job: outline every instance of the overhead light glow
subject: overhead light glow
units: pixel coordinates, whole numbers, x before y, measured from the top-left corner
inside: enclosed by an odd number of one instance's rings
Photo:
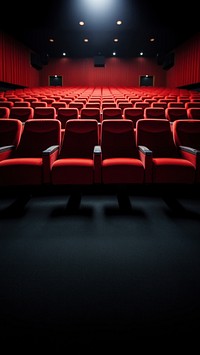
[[[106,12],[110,10],[115,7],[115,0],[82,0],[82,6],[84,6],[89,9],[93,12],[99,13],[102,12],[104,13],[106,10]]]

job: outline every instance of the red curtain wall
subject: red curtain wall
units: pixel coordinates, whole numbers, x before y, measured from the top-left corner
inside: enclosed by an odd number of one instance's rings
[[[178,87],[196,83],[200,83],[200,33],[198,33],[182,45],[176,49],[175,54],[175,59],[174,66],[168,71],[167,76],[167,87]]]
[[[49,75],[59,75],[63,77],[63,86],[135,86],[139,86],[139,77],[146,74],[154,76],[155,80],[155,86],[165,86],[166,82],[166,72],[163,71],[161,66],[158,65],[156,59],[147,59],[142,57],[129,59],[121,59],[116,57],[114,58],[105,58],[105,67],[94,67],[94,62],[93,58],[79,59],[71,59],[67,58],[55,59],[50,60],[47,66],[44,67],[41,73],[41,85],[45,86],[49,84]]]
[[[110,58],[106,58],[106,63],[104,68],[94,67],[93,58],[79,59],[62,58],[60,59],[50,59],[48,65],[44,65],[42,70],[37,70],[32,67],[30,63],[30,50],[20,43],[6,34],[0,31],[0,81],[27,87],[47,86],[49,83],[49,75],[59,75],[63,76],[63,86],[139,86],[139,76],[148,74],[155,77],[154,85],[158,87],[178,87],[200,82],[200,32],[181,46],[175,50],[175,62],[173,67],[167,71],[162,69],[162,65],[158,65],[156,59],[148,59],[143,57],[130,59]]]
[[[19,85],[27,87],[39,86],[40,73],[30,65],[30,50],[14,39],[8,35],[0,31],[0,81],[12,84]]]

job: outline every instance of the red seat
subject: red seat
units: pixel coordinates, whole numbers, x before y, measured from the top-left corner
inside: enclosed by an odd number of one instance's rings
[[[196,176],[195,181],[200,184],[200,120],[196,120],[192,119],[194,120],[176,120],[173,125],[173,135],[175,143],[178,147],[182,147],[181,149],[185,158],[189,160],[195,166],[196,170]]]
[[[163,119],[144,119],[142,120],[138,120],[136,124],[136,141],[137,145],[145,146],[151,150],[153,155],[152,160],[152,183],[159,184],[190,184],[194,183],[195,177],[195,168],[193,164],[187,160],[182,155],[180,150],[176,146],[173,139],[173,135],[171,129],[169,120]]]
[[[98,123],[97,120],[89,119],[85,119],[79,120],[75,119],[73,120],[69,120],[66,122],[65,131],[61,148],[60,153],[57,160],[53,163],[52,168],[52,183],[55,185],[90,185],[95,183],[99,181],[100,171],[101,170],[97,169],[98,173],[96,177],[96,168],[95,170],[96,162],[94,149],[99,143]]]
[[[95,107],[93,108],[88,108],[84,107],[86,108],[82,108],[80,112],[80,119],[96,119],[99,123],[101,120],[100,108]]]
[[[121,108],[115,107],[107,107],[102,109],[102,120],[113,119],[122,119],[122,112]]]
[[[8,148],[8,154],[7,159],[1,160],[1,153],[0,156],[0,186],[36,186],[50,182],[50,165],[52,158],[56,153],[61,142],[60,122],[58,120],[48,119],[33,119],[25,121],[24,126],[20,141],[17,147],[14,151]]]
[[[166,118],[165,115],[165,109],[161,107],[148,107],[144,109],[144,118],[152,118],[157,119],[155,118],[164,119]]]
[[[35,107],[34,112],[34,119],[56,119],[56,111],[55,107],[51,107],[47,106],[48,107]]]
[[[197,107],[191,107],[187,109],[187,114],[189,119],[196,119],[194,120],[199,119],[200,121],[200,106],[199,108]]]
[[[173,122],[178,119],[188,119],[187,110],[186,108],[182,107],[167,107],[165,110],[165,115],[167,120],[168,118],[169,122]]]
[[[34,109],[31,107],[19,107],[13,106],[10,110],[9,118],[14,118],[18,119],[23,122],[24,122],[30,119],[33,119],[34,115]]]
[[[21,137],[22,129],[22,123],[20,120],[14,119],[8,118],[10,119],[4,118],[6,119],[1,118],[3,119],[0,119],[0,147],[13,145],[15,149],[18,145]],[[1,158],[2,160],[2,156],[0,153]]]
[[[68,107],[66,108],[58,108],[57,115],[57,119],[61,122],[61,126],[62,136],[63,138],[65,127],[66,122],[71,119],[78,119],[79,117],[79,112],[78,108],[72,108]]]
[[[0,119],[3,118],[9,118],[10,110],[10,108],[6,107],[0,107]]]
[[[136,146],[134,133],[133,126],[133,122],[130,120],[118,119],[104,120],[102,123],[101,138],[102,160],[101,164],[102,180],[102,184],[117,184],[121,185],[128,184],[143,184],[145,181],[145,165],[147,168],[147,164],[144,164],[146,158],[140,159],[140,155],[139,150]]]

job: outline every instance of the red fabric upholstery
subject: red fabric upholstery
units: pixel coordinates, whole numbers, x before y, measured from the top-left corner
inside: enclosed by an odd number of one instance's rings
[[[144,168],[143,164],[139,158],[139,154],[135,142],[133,126],[133,122],[131,120],[117,119],[113,119],[109,120],[102,121],[101,139],[102,155],[102,184],[127,184],[140,183],[140,184],[144,182]]]
[[[53,163],[52,168],[52,183],[56,185],[79,184],[79,185],[92,184],[95,182],[95,176],[94,147],[99,144],[98,129],[98,124],[97,120],[89,119],[83,119],[79,120],[75,119],[73,120],[69,120],[66,122],[65,131],[60,153],[58,159]]]
[[[24,127],[19,144],[17,148],[8,159],[2,160],[0,163],[0,186],[7,186],[30,185],[38,185],[42,184],[50,179],[50,171],[48,172],[45,168],[43,160],[43,151],[51,146],[60,145],[61,139],[61,130],[60,121],[51,119],[37,120],[31,119],[33,120],[28,120],[24,123]],[[44,175],[49,173],[49,177]]]
[[[34,113],[34,109],[31,107],[19,107],[13,106],[10,110],[9,118],[14,118],[18,119],[23,122],[24,122],[29,119],[33,119]]]
[[[65,125],[68,120],[71,119],[78,119],[79,115],[79,113],[78,108],[59,108],[57,112],[57,118],[61,123],[62,130],[63,129],[65,129]]]
[[[146,120],[138,120],[136,124],[136,141],[137,145],[147,146],[153,152],[152,163],[152,183],[174,184],[179,183],[190,184],[194,182],[195,176],[195,168],[193,164],[187,160],[182,157],[179,151],[174,142],[169,120],[163,119],[150,119]]]
[[[199,183],[200,181],[200,120],[176,120],[173,125],[173,134],[175,143],[177,147],[182,146],[192,148],[191,150],[189,149],[183,149],[183,153],[186,159],[187,159],[192,162],[195,166],[196,170],[196,177],[195,181]]]
[[[4,101],[0,101],[0,107],[8,107],[9,109],[14,106],[14,103],[11,101],[8,100]]]
[[[34,119],[55,119],[56,117],[56,111],[55,107],[51,107],[47,106],[48,107],[35,107],[34,112]]]
[[[102,109],[102,120],[113,119],[122,119],[122,110],[120,108],[116,107],[107,107]]]
[[[161,107],[146,107],[144,110],[144,118],[155,118],[153,119],[158,118],[163,119],[167,118],[165,116],[165,109]]]
[[[83,119],[95,119],[99,122],[101,121],[101,117],[100,110],[99,108],[88,108],[84,107],[86,108],[82,108],[80,112],[80,118]]]
[[[176,107],[168,107],[165,109],[165,113],[166,119],[167,119],[171,122],[173,122],[178,119],[188,119],[187,110],[186,108]]]
[[[135,128],[137,120],[139,119],[143,119],[144,118],[144,114],[143,109],[138,107],[139,108],[132,107],[134,108],[125,108],[123,111],[123,118],[125,119],[132,120],[134,127]]]
[[[14,145],[16,148],[18,145],[21,137],[22,131],[22,123],[20,120],[14,119],[8,118],[10,119],[4,118],[6,119],[0,119],[0,145],[1,147],[4,146]]]
[[[14,107],[30,107],[31,106],[30,102],[26,101],[15,101],[14,104],[13,108]]]
[[[0,119],[3,118],[9,118],[10,110],[8,107],[0,107]]]
[[[199,119],[200,121],[200,106],[199,108],[195,107],[192,107],[187,109],[187,114],[189,119],[196,119],[194,120]]]

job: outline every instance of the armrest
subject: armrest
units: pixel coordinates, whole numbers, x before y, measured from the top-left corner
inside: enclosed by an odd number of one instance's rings
[[[151,183],[152,181],[152,159],[153,153],[148,147],[139,145],[138,148],[140,160],[142,161],[145,171],[145,182],[147,183]]]
[[[2,161],[2,160],[10,158],[12,154],[16,147],[14,145],[10,145],[8,146],[4,146],[0,147],[0,161]]]
[[[53,162],[58,158],[58,155],[60,150],[60,146],[58,145],[54,145],[49,147],[42,152],[43,166],[43,179],[44,183],[50,183],[51,179],[51,170]]]
[[[186,159],[192,163],[195,167],[200,164],[200,150],[198,150],[194,148],[187,146],[179,146],[179,150],[181,155],[184,159]]]
[[[96,145],[94,148],[93,152],[94,166],[94,183],[101,183],[101,169],[102,153],[101,147],[100,145]]]

